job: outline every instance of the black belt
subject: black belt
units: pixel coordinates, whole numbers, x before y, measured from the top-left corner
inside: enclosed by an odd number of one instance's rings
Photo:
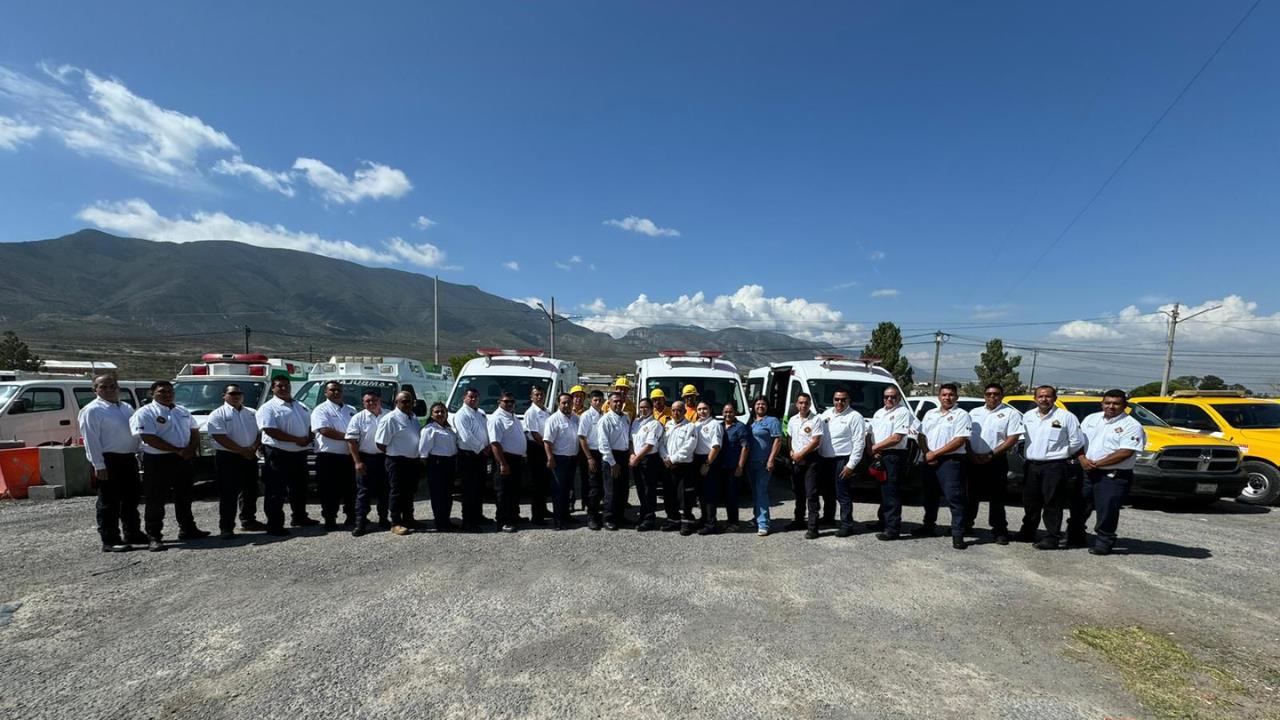
[[[1029,459],[1025,460],[1026,464],[1038,465],[1059,464],[1057,463],[1065,464],[1069,464],[1069,458],[1060,458],[1062,459],[1039,460],[1035,460]]]

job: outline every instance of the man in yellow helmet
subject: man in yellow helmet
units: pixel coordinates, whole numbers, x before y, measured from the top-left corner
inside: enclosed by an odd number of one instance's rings
[[[586,392],[583,386],[579,385],[574,385],[569,392],[571,399],[571,410],[574,415],[580,416],[587,409],[586,400]]]
[[[696,387],[691,384],[686,384],[682,389],[681,394],[685,409],[686,420],[690,422],[696,422],[698,419],[696,408],[698,403],[698,392]]]
[[[630,395],[631,386],[628,377],[624,375],[617,377],[614,384],[613,391],[621,394],[623,402],[623,413],[627,415],[630,420],[634,420],[636,413],[636,406]]]
[[[652,404],[653,412],[653,417],[661,423],[664,428],[668,422],[672,419],[671,409],[667,406],[666,401],[665,394],[661,388],[655,388],[648,394]]]

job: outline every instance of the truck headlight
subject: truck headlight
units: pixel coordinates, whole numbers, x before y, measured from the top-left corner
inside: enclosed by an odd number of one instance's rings
[[[1159,454],[1158,451],[1152,451],[1142,450],[1136,452],[1135,456],[1138,463],[1149,464],[1154,463]]]

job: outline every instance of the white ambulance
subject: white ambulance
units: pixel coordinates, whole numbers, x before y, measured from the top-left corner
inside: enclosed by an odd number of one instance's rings
[[[810,394],[815,412],[821,412],[832,406],[832,398],[836,390],[845,389],[850,394],[850,406],[869,419],[883,406],[883,392],[886,387],[895,387],[905,397],[892,374],[877,364],[880,359],[867,357],[853,358],[835,354],[818,354],[814,359],[772,363],[767,366],[754,369],[748,373],[748,391],[752,398],[762,396],[767,400],[770,414],[784,420],[795,412],[795,399],[801,393]]]
[[[204,428],[210,413],[223,404],[223,391],[226,385],[233,383],[238,384],[244,393],[243,400],[245,406],[257,409],[271,398],[270,383],[276,376],[289,377],[295,391],[306,378],[312,364],[305,361],[275,358],[270,358],[263,354],[207,353],[197,362],[184,365],[174,379],[175,404],[183,406],[192,413],[201,431],[200,455],[211,457],[213,451]]]
[[[96,397],[92,387],[92,378],[34,373],[13,373],[14,379],[0,382],[0,440],[22,442],[28,447],[63,444],[74,444],[80,437],[78,422],[78,411]],[[133,381],[120,381],[120,401],[136,408],[149,400],[149,382]],[[140,383],[148,387],[140,389],[133,387]]]
[[[447,404],[450,416],[462,406],[463,393],[473,388],[479,392],[479,408],[491,415],[497,408],[502,391],[511,392],[516,400],[516,414],[521,417],[530,405],[530,392],[535,385],[544,390],[546,408],[553,409],[559,393],[566,392],[580,381],[576,362],[545,357],[541,349],[515,349],[481,348],[476,351],[481,357],[470,360],[464,365],[455,382]]]
[[[739,410],[739,418],[746,421],[749,411],[739,371],[733,363],[723,358],[724,352],[718,351],[662,350],[657,358],[649,358],[636,361],[636,399],[649,397],[653,389],[662,389],[668,404],[681,399],[683,388],[689,384],[696,388],[700,401],[707,401],[716,417],[722,419],[724,403],[733,402]]]
[[[416,397],[415,414],[421,418],[427,416],[427,410],[432,403],[446,400],[452,385],[452,372],[450,368],[427,364],[415,359],[392,357],[334,356],[313,366],[306,383],[294,391],[294,397],[313,409],[324,400],[323,386],[330,381],[337,381],[343,386],[343,402],[359,410],[362,406],[362,397],[367,390],[377,390],[385,408],[393,408],[395,394],[402,390],[410,391]]]

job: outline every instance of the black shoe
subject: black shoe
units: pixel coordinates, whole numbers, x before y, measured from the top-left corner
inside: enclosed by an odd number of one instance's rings
[[[852,529],[847,527],[842,526],[836,531],[835,536],[840,538],[851,537],[854,533]]]
[[[680,528],[680,536],[692,536],[695,532],[695,531],[692,525],[684,525],[682,524]]]
[[[379,528],[385,531],[388,531],[394,526],[388,518],[380,518],[378,522]]]
[[[134,533],[127,533],[124,537],[124,543],[131,545],[148,545],[149,539],[143,532],[136,532]]]
[[[542,516],[534,516],[530,521],[531,524],[537,526],[545,526],[548,522],[546,518]]]
[[[1081,534],[1068,534],[1066,541],[1067,547],[1086,547],[1089,545],[1087,535]]]
[[[884,541],[891,541],[898,540],[900,537],[899,533],[890,533],[881,531],[883,532],[877,532],[875,536],[877,540]]]
[[[867,529],[871,531],[879,531],[883,530],[883,523],[879,521],[874,521],[866,524]]]
[[[601,530],[601,526],[600,521],[593,517],[588,520],[588,528],[593,531],[597,531]]]
[[[150,539],[148,545],[148,550],[151,552],[159,552],[167,550],[167,549],[160,539]]]
[[[284,536],[288,536],[292,533],[286,528],[282,527],[275,528],[267,527],[269,528],[265,531],[267,535],[280,537]]]
[[[440,533],[446,533],[453,532],[455,529],[451,522],[447,520],[435,523],[435,532]]]
[[[806,530],[808,526],[804,520],[797,519],[790,522],[784,527],[784,531],[793,531]]]
[[[1033,543],[1037,541],[1036,532],[1032,531],[1029,532],[1020,530],[1012,536],[1011,540],[1015,542],[1026,543]]]
[[[268,527],[263,523],[256,520],[251,520],[249,521],[241,522],[240,529],[246,531],[265,531]]]
[[[610,531],[616,531],[619,529],[618,525],[614,522],[606,522],[604,525],[605,530]]]
[[[1092,555],[1104,556],[1111,554],[1112,550],[1110,547],[1095,544],[1089,548],[1088,552]]]
[[[566,525],[562,521],[555,520],[552,525],[554,531],[561,531],[566,530]]]
[[[1034,548],[1038,550],[1055,550],[1059,549],[1059,543],[1056,539],[1050,538],[1045,538],[1038,541],[1034,544]]]
[[[833,527],[836,525],[836,521],[834,515],[830,517],[825,516],[820,520],[819,527]]]
[[[1007,533],[995,533],[993,537],[995,543],[1003,546],[1009,544],[1010,538]]]
[[[229,540],[234,539],[235,535],[234,531],[231,529],[225,529],[220,532],[219,537],[222,540]]]
[[[645,520],[636,525],[636,530],[639,532],[643,532],[652,531],[656,529],[655,523],[651,520]]]
[[[320,521],[310,517],[302,516],[304,517],[294,517],[290,523],[292,527],[305,527],[316,526],[320,524]]]
[[[701,536],[706,536],[716,534],[717,530],[714,526],[707,526],[705,525],[697,530],[697,534]]]
[[[681,524],[679,521],[667,519],[661,526],[661,531],[666,532],[676,531],[681,529]]]
[[[368,531],[367,524],[363,523],[357,523],[355,527],[351,533],[353,537],[360,537],[365,535]]]
[[[815,539],[819,539],[820,535],[818,531],[814,529],[810,529],[806,531],[804,538],[810,540]]]
[[[116,553],[127,552],[132,549],[131,545],[116,541],[102,543],[102,552],[107,553]]]
[[[323,529],[327,532],[336,532],[339,528],[338,523],[334,520],[325,520],[323,524]]]
[[[205,538],[211,536],[210,532],[201,530],[197,527],[193,527],[188,529],[180,531],[177,536],[178,540],[184,541]]]
[[[952,543],[953,549],[962,550],[967,549],[967,543],[961,538],[953,538]]]
[[[923,525],[910,531],[910,535],[913,537],[936,537],[936,525]]]

